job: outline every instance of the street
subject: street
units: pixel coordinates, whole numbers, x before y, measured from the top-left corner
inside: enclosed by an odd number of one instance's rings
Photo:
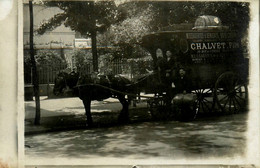
[[[48,97],[42,97],[41,104],[41,117],[49,117],[63,115],[69,115],[73,114],[77,115],[86,113],[82,102],[78,97],[68,98],[48,99],[46,98]],[[92,101],[91,106],[92,112],[105,112],[118,111],[122,108],[120,102],[119,104],[117,99],[110,98],[103,101]],[[25,118],[28,119],[34,118],[35,109],[35,102],[33,101],[29,101],[25,102]]]
[[[137,163],[158,163],[160,159],[164,164],[166,160],[200,159],[215,158],[242,158],[245,153],[246,145],[247,113],[240,114],[214,117],[210,118],[203,118],[190,122],[180,122],[174,121],[160,122],[158,121],[144,122],[105,128],[99,128],[48,133],[44,134],[25,136],[25,153],[27,165],[40,164],[69,164],[78,162],[84,164],[116,164],[114,163],[126,164]]]

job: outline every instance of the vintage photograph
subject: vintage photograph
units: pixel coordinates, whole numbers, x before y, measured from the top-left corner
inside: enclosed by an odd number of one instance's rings
[[[25,110],[24,129],[24,154],[26,167],[49,165],[119,165],[141,167],[149,165],[203,164],[216,164],[237,165],[246,163],[248,150],[248,120],[250,113],[250,80],[251,64],[249,32],[251,10],[249,1],[238,2],[224,1],[72,1],[23,1],[23,35],[24,101]]]

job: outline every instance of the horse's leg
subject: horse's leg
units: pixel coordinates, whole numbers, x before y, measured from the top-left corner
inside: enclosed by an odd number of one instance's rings
[[[137,101],[136,96],[132,98],[133,106],[133,107],[137,107]]]
[[[129,120],[129,113],[128,109],[129,105],[128,101],[125,99],[124,95],[119,95],[118,98],[120,102],[121,103],[123,108],[122,109],[119,115],[118,120],[120,122],[128,122]]]
[[[141,102],[141,96],[140,95],[141,91],[137,90],[139,91],[136,93],[136,97],[135,95],[133,102],[134,100],[134,105],[132,106],[136,107],[137,106],[137,102]]]
[[[129,105],[133,105],[133,107],[136,107],[137,106],[137,102],[136,97],[137,96],[127,95]]]
[[[87,126],[91,127],[93,124],[93,122],[91,112],[91,100],[87,99],[84,99],[82,100],[84,105],[86,117],[87,117],[87,121],[85,122],[87,122]]]

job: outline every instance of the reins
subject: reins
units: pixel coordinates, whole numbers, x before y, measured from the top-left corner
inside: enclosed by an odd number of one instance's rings
[[[97,84],[92,84],[94,83],[90,84],[84,84],[75,86],[75,88],[78,88],[88,86],[97,86],[111,91],[117,93],[125,95],[134,96],[136,96],[136,94],[125,92],[119,91],[103,85]],[[148,96],[139,95],[141,96],[139,97],[148,98],[152,98],[154,97]]]
[[[153,72],[151,73],[150,74],[145,76],[140,80],[134,83],[134,85],[135,85],[145,80],[152,75],[158,74],[154,72]]]

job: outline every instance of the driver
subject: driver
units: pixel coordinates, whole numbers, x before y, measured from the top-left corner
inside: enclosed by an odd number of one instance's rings
[[[179,72],[173,80],[172,87],[176,88],[175,89],[175,91],[178,95],[178,93],[186,94],[187,93],[191,93],[191,88],[192,82],[188,76],[186,74],[186,69],[184,67],[180,67],[179,70]]]

